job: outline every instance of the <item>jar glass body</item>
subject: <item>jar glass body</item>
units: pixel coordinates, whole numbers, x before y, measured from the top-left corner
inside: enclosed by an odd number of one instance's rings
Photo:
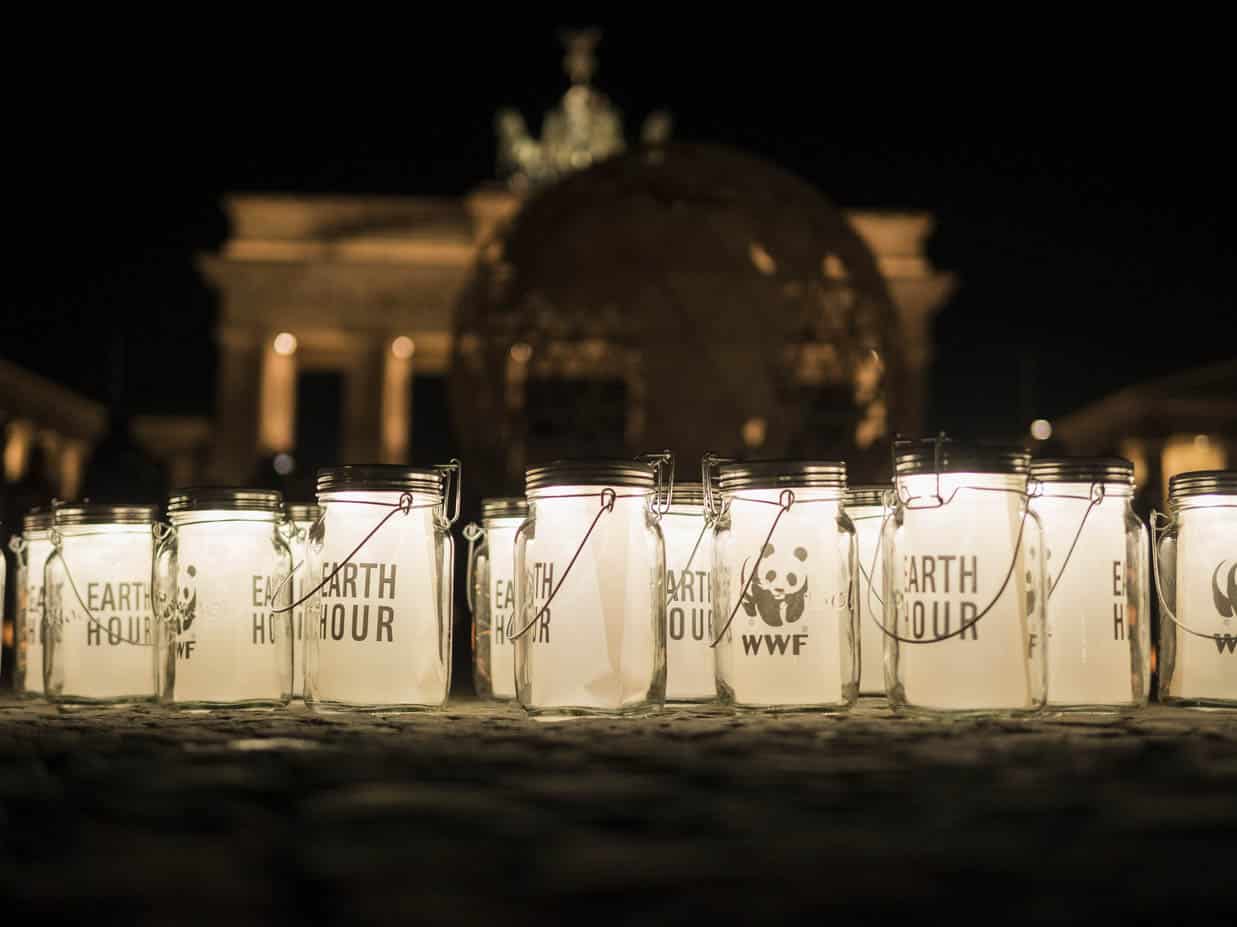
[[[1141,707],[1148,701],[1150,668],[1149,547],[1146,528],[1132,510],[1132,486],[1118,483],[1095,484],[1078,482],[1044,483],[1030,505],[1042,525],[1048,595],[1046,614],[1047,706],[1060,711],[1112,711]]]
[[[441,515],[442,496],[414,493],[408,512],[396,512],[375,531],[382,519],[400,506],[402,492],[352,490],[318,493],[318,503],[326,511],[307,539],[307,580],[310,590],[327,580],[305,606],[305,704],[328,710],[395,711],[439,708],[446,702],[450,688],[453,592],[452,586],[454,547],[449,527]]]
[[[647,495],[619,488],[611,511],[598,516],[603,496],[597,486],[554,486],[540,493],[529,493],[529,516],[516,534],[515,548],[516,591],[514,628],[516,689],[520,703],[530,714],[626,714],[658,709],[664,703],[666,675],[664,540],[657,520],[650,510]]]
[[[274,707],[286,705],[291,698],[292,648],[289,612],[276,610],[291,604],[291,555],[275,514],[269,512],[195,511],[172,514],[172,528],[160,541],[156,551],[154,589],[158,617],[156,640],[159,700],[163,704],[187,708],[232,707]]]
[[[483,519],[484,537],[474,552],[473,583],[473,630],[474,684],[478,697],[509,700],[516,698],[514,645],[509,636],[515,608],[514,548],[516,534],[524,519],[520,517],[501,517]]]
[[[723,493],[722,510],[714,525],[714,604],[718,622],[733,618],[716,646],[718,693],[723,702],[741,709],[806,710],[846,710],[855,702],[858,690],[857,555],[854,527],[843,510],[841,489],[791,487],[796,501],[778,518],[781,494],[786,487],[775,489],[746,488],[732,495]]]
[[[43,644],[45,633],[43,622],[44,599],[43,594],[44,568],[52,550],[50,531],[27,531],[23,536],[24,543],[16,574],[15,655],[14,689],[18,693],[37,697],[43,693]]]
[[[884,506],[846,506],[846,512],[855,527],[859,575],[858,582],[859,666],[859,694],[863,696],[884,696],[886,689],[884,661],[884,634],[877,622],[883,622],[883,560],[880,554],[881,525],[887,513]]]
[[[713,534],[706,522],[702,505],[672,504],[660,522],[665,544],[667,596],[667,664],[666,701],[691,702],[711,701],[717,698],[716,663],[712,642],[714,633],[712,576]]]
[[[1237,600],[1237,496],[1216,494],[1186,497],[1171,506],[1172,522],[1157,544],[1162,595],[1178,621],[1161,612],[1159,627],[1159,701],[1189,707],[1237,708]]]
[[[291,613],[292,657],[292,698],[297,699],[304,698],[305,658],[305,618],[307,605],[306,596],[314,587],[309,581],[309,533],[313,527],[314,521],[293,521],[288,541],[291,555],[293,578],[291,582],[293,603],[298,603]]]
[[[154,541],[150,524],[95,524],[59,527],[59,542],[48,556],[44,568],[45,628],[42,670],[46,697],[56,703],[122,703],[153,700],[156,690],[150,590]]]
[[[939,475],[939,496],[948,503],[937,505],[938,475],[930,474],[897,477],[898,498],[912,502],[898,505],[883,533],[884,589],[885,657],[889,699],[894,708],[935,715],[1016,715],[1037,712],[1044,706],[1046,686],[1043,545],[1040,523],[1027,504],[1025,475],[945,472]]]

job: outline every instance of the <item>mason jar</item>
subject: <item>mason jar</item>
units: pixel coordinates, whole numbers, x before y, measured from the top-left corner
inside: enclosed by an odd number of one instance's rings
[[[307,602],[305,652],[305,701],[308,706],[327,710],[396,711],[438,708],[446,702],[450,686],[452,637],[454,544],[450,529],[459,512],[459,465],[455,463],[426,469],[392,465],[341,466],[318,470],[316,499],[325,513],[308,535],[308,581],[313,592]]]
[[[1023,449],[960,443],[944,438],[896,442],[894,453],[895,507],[883,533],[886,673],[893,708],[935,715],[1021,715],[1043,709],[1046,685],[1043,548],[1040,523],[1028,505],[1029,456]]]
[[[673,488],[671,503],[660,523],[665,545],[667,593],[667,665],[666,700],[673,702],[694,702],[711,701],[717,699],[716,662],[712,646],[713,634],[712,568],[713,538],[709,522],[705,517],[703,484],[676,482]]]
[[[307,582],[309,572],[307,564],[309,535],[314,525],[322,515],[322,509],[315,504],[294,503],[286,505],[288,524],[288,541],[292,558],[293,578],[291,582],[293,599],[298,603],[291,613],[291,629],[293,645],[292,680],[292,696],[299,699],[304,697],[304,675],[305,608],[307,595],[311,587]]]
[[[1031,466],[1031,511],[1038,517],[1043,531],[1047,597],[1047,706],[1051,710],[1109,712],[1145,706],[1149,696],[1150,656],[1149,589],[1148,579],[1149,547],[1146,529],[1133,510],[1134,470],[1130,461],[1119,458],[1081,458],[1036,459]]]
[[[1152,513],[1154,560],[1160,608],[1158,668],[1160,701],[1188,707],[1215,708],[1237,708],[1237,471],[1189,471],[1170,478],[1167,515]]]
[[[154,546],[152,532],[157,516],[156,507],[141,505],[66,504],[53,507],[52,548],[44,567],[45,620],[43,674],[45,695],[56,704],[95,703],[125,703],[153,700],[156,690],[150,590]]]
[[[51,535],[52,515],[50,510],[35,508],[24,516],[22,534],[12,539],[11,546],[16,558],[15,634],[14,689],[17,694],[36,696],[43,694],[43,642],[45,631],[43,627],[43,589],[44,567],[52,549]]]
[[[857,547],[858,584],[859,664],[859,695],[884,697],[886,689],[884,666],[884,635],[881,630],[882,623],[883,563],[880,554],[881,527],[887,513],[886,498],[890,493],[890,485],[860,485],[847,488],[844,505],[846,513],[855,528]]]
[[[285,520],[282,495],[276,491],[255,489],[193,488],[173,494],[166,505],[169,522],[157,541],[154,568],[158,694],[162,704],[185,708],[237,707],[242,708],[281,707],[291,698],[292,643],[288,613],[279,609],[291,602],[291,554],[282,528]]]
[[[663,465],[637,459],[562,460],[526,470],[529,516],[517,532],[515,544],[516,614],[514,625],[516,688],[520,704],[531,714],[584,715],[629,714],[658,709],[664,703],[666,676],[666,595],[664,542],[659,524],[668,496]]]
[[[523,497],[485,498],[481,503],[481,526],[470,525],[466,532],[470,545],[466,584],[466,598],[472,614],[473,677],[476,694],[481,698],[505,700],[515,699],[514,647],[509,636],[515,608],[514,548],[516,533],[528,514],[528,504]]]
[[[846,464],[820,460],[759,460],[718,463],[714,488],[706,458],[706,506],[714,517],[714,605],[718,627],[715,638],[718,690],[723,702],[741,709],[809,710],[846,711],[856,700],[858,687],[857,562],[855,530],[843,507],[846,486]]]

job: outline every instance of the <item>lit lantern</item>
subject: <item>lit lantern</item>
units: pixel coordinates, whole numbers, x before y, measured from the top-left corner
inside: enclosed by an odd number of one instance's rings
[[[307,594],[312,586],[306,581],[309,574],[307,563],[309,533],[322,514],[322,508],[312,504],[288,504],[287,517],[291,526],[288,541],[292,556],[293,572],[292,593],[297,605],[292,611],[293,659],[292,694],[294,698],[304,698],[304,647],[305,609]]]
[[[48,699],[57,703],[116,703],[152,700],[156,694],[150,592],[153,545],[152,530],[158,513],[154,506],[116,506],[96,504],[57,505],[53,510],[52,549],[44,566],[44,687]]]
[[[713,542],[711,526],[705,516],[703,484],[675,482],[671,504],[661,522],[665,545],[667,594],[667,666],[666,701],[685,702],[709,701],[717,698],[715,654],[711,646],[713,638],[712,568]]]
[[[844,508],[856,531],[859,575],[858,596],[858,611],[860,655],[859,694],[863,696],[884,696],[886,690],[884,668],[884,635],[881,630],[882,616],[883,563],[879,553],[881,528],[887,514],[886,499],[890,492],[889,485],[850,486],[846,492]]]
[[[674,466],[666,454],[660,463],[618,459],[558,461],[525,472],[529,517],[517,533],[515,546],[516,614],[514,630],[517,698],[531,714],[623,714],[657,709],[664,703],[666,674],[665,614],[666,604],[664,543],[659,525],[669,493],[660,476]]]
[[[1028,506],[1029,455],[1022,449],[956,443],[943,437],[919,442],[900,441],[894,445],[895,510],[885,526],[882,544],[884,567],[884,625],[888,694],[893,707],[933,714],[1021,714],[1041,710],[1046,696],[1043,546],[1040,525]]]
[[[1069,711],[1112,711],[1146,705],[1149,693],[1150,659],[1148,548],[1146,529],[1132,509],[1134,469],[1129,461],[1118,458],[1064,458],[1036,460],[1031,464],[1032,510],[1042,524],[1047,592],[1047,704],[1050,709]]]
[[[1168,517],[1153,512],[1152,520],[1160,606],[1159,697],[1164,702],[1186,706],[1237,707],[1237,471],[1191,471],[1170,478]],[[1159,537],[1155,537],[1160,523],[1164,525]]]
[[[481,503],[482,526],[469,525],[465,533],[470,545],[466,592],[473,619],[472,634],[475,691],[479,697],[506,700],[515,698],[514,646],[509,636],[515,608],[514,553],[515,534],[528,515],[528,504],[522,497],[483,499]],[[479,545],[471,546],[479,538]]]
[[[714,593],[718,692],[724,702],[740,708],[787,710],[846,710],[856,701],[858,683],[856,599],[858,575],[855,530],[842,508],[847,484],[845,463],[809,460],[761,460],[720,463],[713,485],[710,456],[705,458],[706,506],[714,516]]]
[[[52,550],[51,536],[52,514],[48,510],[33,509],[24,518],[22,536],[13,539],[11,546],[17,556],[16,565],[15,665],[14,688],[17,693],[35,696],[43,694],[43,580],[46,561]]]
[[[327,710],[414,710],[441,707],[446,701],[450,686],[452,634],[454,544],[450,529],[459,512],[459,464],[454,463],[426,470],[394,465],[347,466],[321,469],[317,479],[317,502],[326,512],[309,533],[307,559],[312,595],[307,601],[305,648],[305,704]]]
[[[184,490],[171,496],[166,507],[171,529],[164,531],[156,547],[154,588],[159,701],[179,707],[273,707],[287,705],[291,694],[292,644],[287,613],[276,610],[290,600],[291,555],[283,533],[284,513],[281,493],[269,490],[204,488]]]

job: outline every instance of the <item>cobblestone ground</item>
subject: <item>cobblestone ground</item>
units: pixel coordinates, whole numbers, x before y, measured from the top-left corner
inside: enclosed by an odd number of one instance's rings
[[[739,717],[717,710],[675,710],[640,720],[537,722],[513,709],[463,701],[438,714],[390,717],[319,716],[307,711],[177,714],[146,708],[64,713],[10,701],[0,703],[0,899],[0,916],[13,925],[22,914],[135,923],[203,922],[272,923],[491,921],[498,923],[658,923],[702,918],[782,920],[809,913],[861,922],[896,913],[939,922],[968,912],[998,922],[1053,922],[1087,917],[1233,922],[1237,889],[1237,716],[1152,708],[1132,720],[936,723],[892,717],[880,707],[862,707],[846,719],[815,715]]]

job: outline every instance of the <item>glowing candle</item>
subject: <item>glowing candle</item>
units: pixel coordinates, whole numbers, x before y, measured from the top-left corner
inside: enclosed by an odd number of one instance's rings
[[[17,563],[17,606],[15,620],[15,636],[16,650],[14,687],[16,692],[35,696],[43,694],[43,580],[46,561],[52,550],[51,534],[52,514],[47,510],[34,509],[25,516]]]
[[[1155,550],[1161,589],[1159,684],[1160,700],[1173,704],[1202,707],[1237,707],[1237,471],[1193,471],[1170,478],[1168,524]]]
[[[1047,706],[1059,710],[1111,710],[1142,706],[1148,698],[1150,664],[1148,545],[1145,528],[1132,509],[1134,465],[1120,458],[1064,458],[1035,460],[1030,468],[1034,491],[1030,510],[1039,518],[1043,529],[1048,590],[1047,613]]]
[[[44,591],[46,626],[44,645],[44,685],[47,697],[55,703],[126,702],[152,700],[156,690],[150,595],[155,508],[150,506],[116,506],[84,504],[56,506],[53,515],[53,548],[44,565]]]
[[[294,573],[292,583],[294,601],[301,603],[292,611],[293,659],[292,692],[293,698],[304,698],[304,659],[305,597],[312,587],[307,581],[309,571],[307,562],[309,533],[322,514],[320,506],[309,504],[288,504],[287,514],[292,527],[289,539]]]
[[[292,643],[288,613],[275,611],[291,601],[291,555],[280,528],[285,516],[280,492],[266,490],[205,488],[185,490],[171,496],[166,507],[171,526],[157,545],[155,567],[155,611],[158,618],[156,646],[160,702],[181,707],[270,707],[286,705],[291,696]]]
[[[877,622],[882,622],[883,564],[879,553],[881,529],[886,513],[884,501],[891,487],[887,485],[851,486],[845,496],[845,510],[856,530],[859,576],[859,627],[860,659],[859,694],[865,696],[883,696],[885,692],[884,659],[884,636]]]
[[[308,538],[309,583],[322,588],[307,602],[305,650],[305,704],[327,710],[410,710],[435,708],[445,704],[450,686],[453,594],[452,583],[454,550],[450,527],[458,511],[458,478],[453,515],[447,515],[449,491],[457,464],[430,470],[391,465],[347,466],[319,470],[316,497],[326,514]]]
[[[517,534],[515,550],[516,595],[515,648],[517,694],[522,705],[532,714],[610,714],[640,712],[660,707],[664,700],[666,674],[664,545],[659,524],[658,466],[630,460],[559,461],[526,471],[529,517]]]
[[[944,439],[897,443],[895,450],[896,513],[886,524],[883,540],[885,627],[898,637],[886,636],[886,661],[893,707],[944,714],[1020,714],[1041,709],[1045,698],[1044,584],[1041,529],[1027,505],[1028,454],[1020,449],[960,444]]]
[[[847,480],[845,463],[826,461],[762,460],[724,463],[717,468],[717,489],[710,489],[710,498],[720,491],[715,523],[714,572],[717,671],[719,693],[723,701],[740,708],[846,710],[857,698],[856,555],[854,528],[842,509]]]
[[[479,697],[506,700],[515,698],[514,646],[509,636],[515,608],[514,545],[516,533],[528,514],[528,503],[522,498],[489,498],[481,500],[483,541],[472,552],[471,583],[468,599],[473,611],[473,634],[474,686]]]
[[[667,588],[667,668],[666,697],[668,701],[695,702],[717,699],[715,655],[711,645],[713,637],[712,567],[713,536],[704,514],[702,484],[675,482],[672,502],[661,523],[665,543]]]

